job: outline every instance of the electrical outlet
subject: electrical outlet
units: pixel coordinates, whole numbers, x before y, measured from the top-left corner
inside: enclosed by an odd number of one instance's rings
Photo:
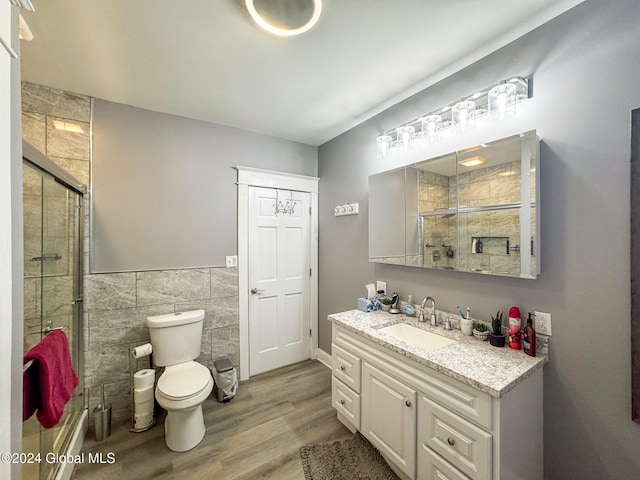
[[[234,256],[226,256],[226,267],[237,267],[238,265],[238,259],[237,255],[232,255]]]
[[[387,294],[387,288],[386,282],[378,280],[376,284],[376,291],[384,290],[385,294]]]
[[[552,334],[551,317],[550,313],[539,312],[535,311],[535,327],[536,333],[544,335],[551,336]]]

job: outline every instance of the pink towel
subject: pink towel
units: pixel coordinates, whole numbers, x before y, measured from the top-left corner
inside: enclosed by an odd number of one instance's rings
[[[32,364],[23,374],[23,421],[29,418],[37,409],[37,417],[43,427],[48,428],[55,426],[63,415],[65,406],[78,384],[78,377],[72,367],[68,340],[63,330],[55,330],[50,333],[39,343],[27,352],[23,359],[23,363],[33,360]]]

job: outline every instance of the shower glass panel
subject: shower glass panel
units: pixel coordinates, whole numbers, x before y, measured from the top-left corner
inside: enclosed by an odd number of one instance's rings
[[[40,453],[42,460],[39,464],[26,464],[23,468],[23,479],[54,479],[58,465],[45,461],[45,455],[52,453],[65,453],[83,408],[82,391],[82,366],[80,342],[81,286],[81,246],[80,235],[82,195],[59,181],[51,175],[25,160],[23,167],[24,231],[24,352],[34,346],[48,333],[54,329],[63,329],[68,338],[73,366],[81,382],[66,407],[63,417],[55,427],[47,429],[41,427],[35,415],[23,423],[23,452]]]

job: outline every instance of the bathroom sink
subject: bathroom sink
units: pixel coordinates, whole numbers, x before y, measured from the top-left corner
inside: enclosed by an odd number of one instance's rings
[[[398,323],[393,325],[379,329],[378,331],[391,336],[408,344],[425,350],[431,352],[455,343],[458,341],[403,323]]]

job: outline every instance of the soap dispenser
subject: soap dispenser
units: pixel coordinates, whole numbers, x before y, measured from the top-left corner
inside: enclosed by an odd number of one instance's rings
[[[523,349],[525,353],[531,356],[536,357],[536,335],[535,331],[533,327],[533,322],[532,315],[530,312],[528,313],[527,324],[523,333]]]

